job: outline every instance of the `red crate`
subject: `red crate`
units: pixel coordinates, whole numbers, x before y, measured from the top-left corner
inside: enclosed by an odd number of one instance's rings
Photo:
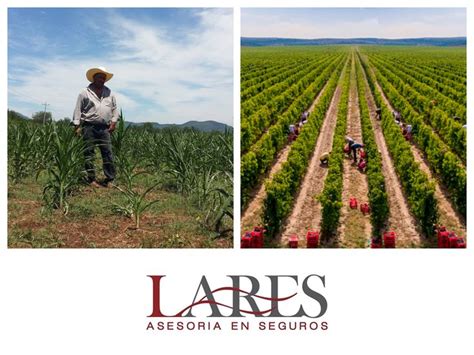
[[[364,203],[360,205],[360,210],[364,215],[370,213],[370,207],[368,203]]]
[[[372,238],[371,241],[371,248],[382,248],[383,246],[382,242],[382,238]]]
[[[252,240],[251,241],[251,247],[254,248],[263,248],[264,244],[264,234],[265,230],[261,227],[254,227],[254,229],[251,233]]]
[[[466,248],[466,240],[464,238],[460,237],[458,237],[457,240],[457,244],[456,248]]]
[[[306,237],[307,244],[307,248],[317,248],[319,245],[319,232],[317,231],[308,231]]]
[[[290,235],[289,242],[289,247],[292,248],[298,248],[298,237],[296,235],[292,235],[291,237]]]
[[[250,232],[246,232],[241,238],[241,248],[251,248],[252,238],[251,234]]]
[[[357,209],[358,203],[356,198],[355,197],[351,197],[349,203],[351,209]]]
[[[450,244],[449,243],[449,232],[445,230],[443,231],[439,231],[438,234],[438,248],[449,248]]]
[[[458,238],[454,232],[450,232],[449,235],[449,248],[457,248],[458,240]]]
[[[395,248],[396,242],[396,236],[395,232],[391,231],[389,232],[385,232],[383,236],[384,244],[385,248]]]

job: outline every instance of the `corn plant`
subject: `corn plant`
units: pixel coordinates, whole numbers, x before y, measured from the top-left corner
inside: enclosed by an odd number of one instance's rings
[[[45,202],[48,207],[55,208],[62,210],[64,214],[67,214],[69,209],[68,198],[73,191],[78,188],[85,174],[84,169],[84,144],[83,140],[77,137],[71,127],[65,126],[58,126],[54,125],[51,144],[53,154],[51,163],[47,165],[46,170],[48,176],[48,180],[43,189],[43,197]]]
[[[14,183],[17,183],[30,174],[32,170],[33,161],[33,151],[32,147],[37,133],[37,129],[23,124],[12,124],[9,128],[9,158],[8,175]]]
[[[55,124],[50,121],[46,122],[48,123],[43,124],[37,129],[34,142],[34,146],[31,147],[31,151],[34,157],[33,168],[36,173],[37,178],[41,172],[48,167],[46,166],[51,163],[54,152],[53,151],[53,146],[50,144],[54,130]],[[69,126],[68,130],[72,129]],[[61,126],[65,126],[62,123]]]
[[[122,187],[114,185],[115,188],[120,191],[125,198],[125,203],[119,204],[115,204],[112,206],[114,210],[130,218],[134,219],[136,229],[140,229],[140,219],[143,213],[144,212],[159,201],[158,199],[150,201],[147,200],[148,195],[160,184],[160,181],[154,183],[143,192],[139,192],[138,189],[133,186],[135,178],[145,172],[134,172],[135,168],[135,165],[129,162],[124,160],[121,171],[123,180],[127,183]]]
[[[154,190],[161,182],[157,182],[143,192],[141,193],[131,188],[126,187],[122,188],[119,186],[115,185],[115,188],[119,190],[126,198],[126,204],[114,204],[114,210],[123,214],[133,219],[135,223],[135,228],[138,229],[140,228],[140,219],[143,213],[148,209],[155,204],[159,202],[158,199],[150,201],[146,199],[148,194]]]
[[[166,150],[168,169],[165,171],[174,178],[179,192],[186,193],[191,192],[195,182],[196,175],[193,166],[193,159],[196,153],[195,149],[195,145],[180,132],[172,130],[169,130],[163,144]]]

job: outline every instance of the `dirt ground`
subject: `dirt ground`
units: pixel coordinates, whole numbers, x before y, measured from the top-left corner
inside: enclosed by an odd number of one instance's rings
[[[122,196],[113,188],[93,189],[89,187],[84,188],[76,195],[71,197],[71,206],[68,215],[56,210],[50,211],[45,210],[41,198],[41,186],[33,181],[9,186],[8,199],[8,247],[13,248],[232,248],[232,234],[222,237],[217,237],[203,227],[199,222],[196,211],[187,205],[184,197],[172,192],[159,190],[150,195],[149,199],[157,199],[161,200],[155,207],[145,212],[141,219],[140,229],[135,229],[134,220],[113,211],[111,205]]]

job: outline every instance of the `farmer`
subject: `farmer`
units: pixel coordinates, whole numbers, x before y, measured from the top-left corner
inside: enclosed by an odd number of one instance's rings
[[[304,124],[306,123],[309,116],[309,112],[306,110],[301,114],[300,121],[301,122]]]
[[[381,120],[381,115],[382,111],[381,108],[376,108],[375,113],[376,111],[376,118],[379,120]]]
[[[346,136],[345,139],[346,142],[349,150],[349,155],[351,150],[353,154],[354,163],[358,162],[357,161],[357,150],[363,147],[364,147],[364,145],[360,143],[354,141],[354,139],[349,136]]]
[[[401,114],[397,111],[393,111],[392,114],[394,118],[396,123],[397,123],[399,126],[402,120]]]
[[[320,157],[320,164],[323,166],[327,166],[329,161],[329,157],[330,153],[328,152],[324,152]]]
[[[116,174],[112,154],[110,134],[115,130],[118,119],[118,113],[116,99],[109,88],[103,84],[112,78],[113,74],[109,72],[103,67],[90,68],[86,73],[86,77],[91,84],[79,94],[73,116],[73,123],[75,127],[76,134],[80,135],[82,127],[82,135],[86,145],[84,154],[86,162],[85,165],[88,177],[88,182],[94,187],[106,186],[114,180]],[[93,161],[95,154],[95,147],[98,146],[102,157],[105,179],[99,184],[96,179]]]

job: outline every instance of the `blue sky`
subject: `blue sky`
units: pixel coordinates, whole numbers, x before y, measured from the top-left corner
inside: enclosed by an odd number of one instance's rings
[[[292,8],[247,8],[241,10],[241,36],[246,37],[273,37],[296,38],[349,38],[364,37],[397,38],[440,37],[466,36],[466,10],[462,8]]]
[[[137,122],[183,123],[190,120],[212,120],[232,124],[233,58],[232,9],[174,9],[170,8],[156,9],[85,9],[36,8],[32,9],[8,9],[8,74],[9,108],[28,115],[43,109],[40,103],[47,102],[55,119],[71,117],[78,94],[88,83],[84,75],[88,68],[102,65],[115,74],[107,84],[115,93],[127,120]]]

